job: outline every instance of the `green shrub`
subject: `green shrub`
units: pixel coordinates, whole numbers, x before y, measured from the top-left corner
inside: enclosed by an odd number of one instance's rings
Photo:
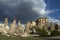
[[[48,36],[48,32],[46,30],[42,29],[38,30],[40,36],[43,37]]]
[[[51,36],[60,36],[60,31],[54,30],[51,32]]]

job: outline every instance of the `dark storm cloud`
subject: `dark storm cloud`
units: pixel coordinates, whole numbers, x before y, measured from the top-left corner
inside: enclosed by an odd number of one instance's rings
[[[8,17],[10,22],[15,18],[17,18],[18,21],[20,18],[22,24],[23,23],[27,23],[25,22],[30,21],[36,19],[41,16],[45,16],[49,17],[50,16],[49,21],[54,21],[54,20],[59,22],[59,20],[53,18],[48,14],[52,13],[56,11],[47,9],[47,3],[46,5],[45,0],[0,0],[0,21],[3,21],[5,17]],[[54,13],[54,14],[55,14],[56,13]],[[51,15],[52,15],[53,14],[51,14]]]
[[[15,18],[17,18],[18,21],[20,19],[22,23],[27,23],[25,22],[30,21],[34,19],[37,19],[39,16],[36,12],[32,10],[32,4],[31,3],[20,0],[0,0],[0,21],[3,21],[5,17],[8,17],[9,19],[9,21],[11,21]]]

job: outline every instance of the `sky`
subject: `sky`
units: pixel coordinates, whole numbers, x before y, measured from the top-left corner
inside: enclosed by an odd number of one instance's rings
[[[27,23],[25,22],[30,21],[35,20],[42,16],[43,17],[47,17],[48,19],[48,21],[52,22],[50,21],[55,22],[60,22],[60,7],[59,3],[60,5],[60,0],[0,0],[0,22],[3,22],[6,17],[8,18],[9,22],[12,22],[14,19],[15,17],[18,23],[18,19],[19,21],[20,19],[21,23]]]

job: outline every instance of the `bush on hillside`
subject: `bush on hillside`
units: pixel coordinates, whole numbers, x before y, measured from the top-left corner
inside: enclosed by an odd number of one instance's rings
[[[48,36],[48,32],[47,31],[43,29],[39,29],[38,31],[40,36],[43,37]]]
[[[51,36],[60,36],[60,31],[54,30],[51,32]]]

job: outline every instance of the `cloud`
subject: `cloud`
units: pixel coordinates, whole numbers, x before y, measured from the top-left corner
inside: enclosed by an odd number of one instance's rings
[[[29,2],[22,0],[0,0],[0,19],[1,17],[0,21],[4,20],[5,17],[8,17],[9,19],[9,21],[11,21],[15,18],[17,18],[18,21],[20,19],[22,23],[27,23],[25,22],[30,21],[34,19],[36,19],[40,16],[33,10],[32,9],[32,3],[28,1]]]
[[[56,23],[60,23],[60,20],[56,19],[52,17],[48,17],[48,21],[51,22]]]
[[[34,4],[32,9],[36,11],[39,15],[47,15],[53,13],[57,11],[59,11],[59,9],[51,9],[53,10],[47,9],[47,5],[48,6],[45,1],[46,0],[33,0],[33,2]]]
[[[41,14],[45,14],[46,10],[45,12],[46,8],[46,4],[44,0],[34,0],[33,3],[34,1],[33,10],[34,10],[41,15]]]
[[[5,5],[6,5],[11,8],[16,9],[14,8],[19,8],[17,7],[23,3],[26,3],[31,6],[32,10],[36,11],[39,15],[43,14],[41,15],[47,15],[47,13],[51,13],[53,11],[47,10],[46,9],[47,3],[46,5],[45,0],[1,0],[4,4]]]
[[[47,5],[45,2],[45,0],[0,0],[0,17],[1,19],[0,20],[2,20],[6,17],[10,18],[9,19],[9,20],[13,20],[15,18],[19,19],[23,22],[25,22],[33,20],[38,18],[42,15],[43,16],[45,16],[51,13],[55,12],[55,10],[52,10],[46,9]],[[58,12],[58,9],[57,10]]]

